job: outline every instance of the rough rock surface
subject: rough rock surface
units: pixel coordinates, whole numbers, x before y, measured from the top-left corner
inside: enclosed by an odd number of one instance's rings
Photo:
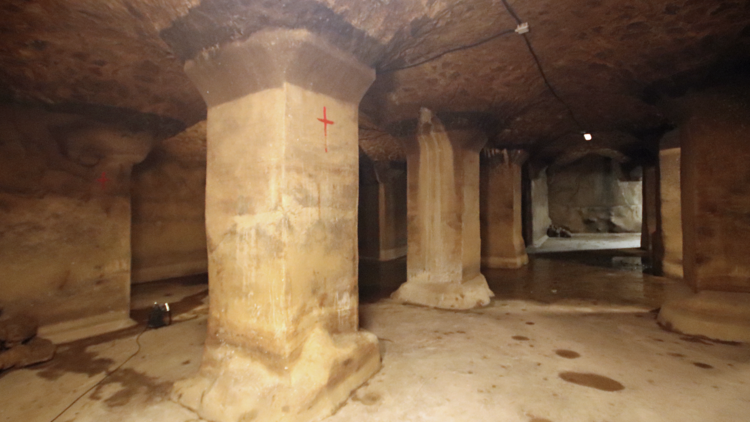
[[[138,0],[102,2],[87,0],[65,2],[9,0],[0,9],[0,97],[66,108],[73,103],[115,106],[177,119],[189,126],[203,118],[206,105],[182,71],[182,60],[223,41],[245,38],[266,26],[305,27],[354,53],[378,70],[378,79],[362,107],[380,123],[417,117],[420,105],[439,111],[482,111],[492,113],[502,124],[494,141],[498,144],[534,144],[536,148],[580,143],[579,124],[592,131],[620,130],[641,133],[660,128],[667,120],[646,98],[657,88],[678,88],[699,81],[711,68],[730,69],[725,65],[750,57],[750,4],[734,0],[706,1],[680,0],[657,2],[618,0],[508,2],[518,19],[529,23],[531,30],[526,36],[556,93],[565,101],[570,111],[545,86],[524,38],[512,32],[518,22],[498,0],[394,0],[375,2],[344,0],[300,0],[277,2]]]
[[[20,368],[51,360],[54,356],[56,347],[51,341],[39,337],[35,337],[26,343],[18,345],[0,353],[0,370],[15,368]]]
[[[6,348],[11,348],[35,336],[38,328],[38,320],[32,317],[25,315],[15,315],[0,321],[0,346],[4,346]]]
[[[641,182],[637,180],[629,180],[616,161],[600,156],[589,156],[561,168],[551,168],[549,175],[549,211],[551,220],[555,225],[565,227],[574,233],[627,232],[640,232],[642,213],[642,191]]]

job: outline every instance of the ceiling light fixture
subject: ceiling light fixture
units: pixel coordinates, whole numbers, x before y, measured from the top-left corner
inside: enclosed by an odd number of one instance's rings
[[[584,131],[583,136],[586,141],[591,141],[592,139],[592,135],[589,133]]]

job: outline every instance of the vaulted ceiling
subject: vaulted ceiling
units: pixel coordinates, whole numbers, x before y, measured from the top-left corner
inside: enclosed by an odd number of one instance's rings
[[[580,147],[582,130],[593,132],[595,140],[622,149],[632,148],[671,124],[656,104],[659,93],[678,93],[721,75],[745,72],[750,58],[750,2],[738,0],[392,0],[285,0],[259,1],[219,0],[5,0],[0,7],[0,95],[5,100],[85,113],[93,109],[126,110],[149,114],[186,128],[206,118],[203,100],[182,71],[182,63],[200,50],[228,40],[240,39],[269,26],[311,29],[376,69],[378,77],[360,106],[370,125],[385,128],[394,123],[415,118],[422,105],[438,113],[469,112],[487,116],[494,124],[493,143],[497,146],[522,147],[547,154]],[[531,31],[521,36],[514,31],[519,22],[527,22]]]

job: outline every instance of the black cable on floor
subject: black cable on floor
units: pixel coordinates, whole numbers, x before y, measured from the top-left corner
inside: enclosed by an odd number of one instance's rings
[[[71,408],[81,399],[97,387],[104,381],[121,368],[133,358],[141,351],[140,337],[148,330],[148,325],[136,338],[137,350],[124,361],[119,365],[112,371],[110,372],[103,378],[91,387],[84,392],[72,402],[56,416],[49,422],[54,422],[58,419]]]

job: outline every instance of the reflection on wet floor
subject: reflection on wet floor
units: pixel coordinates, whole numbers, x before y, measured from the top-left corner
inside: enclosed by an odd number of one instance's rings
[[[634,249],[619,250],[550,253],[531,256],[529,265],[517,270],[491,269],[484,268],[482,272],[485,276],[496,300],[509,299],[518,299],[549,303],[565,300],[587,300],[597,302],[617,304],[639,304],[656,307],[661,305],[665,285],[672,282],[667,279],[643,273],[649,266],[643,264],[642,251]],[[360,300],[364,303],[371,303],[387,297],[406,280],[406,259],[400,259],[382,263],[364,262],[360,263]]]

